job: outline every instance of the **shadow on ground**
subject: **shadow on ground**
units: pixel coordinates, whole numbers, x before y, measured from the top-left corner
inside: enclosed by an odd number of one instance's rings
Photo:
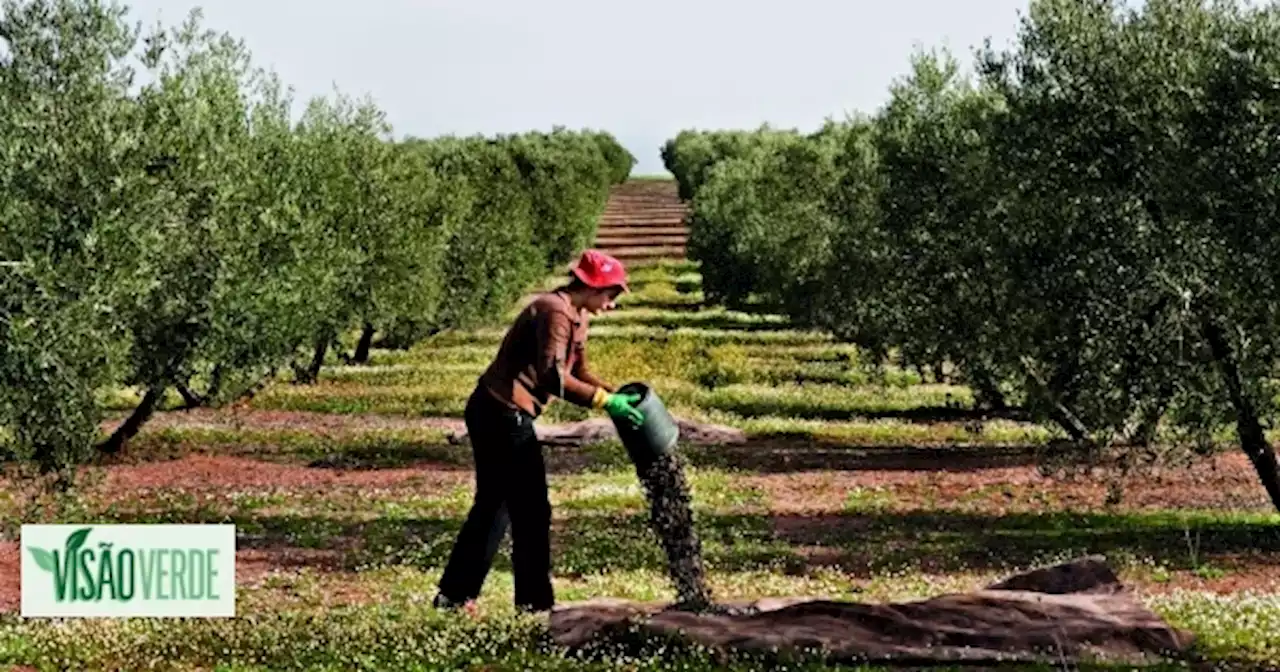
[[[1065,556],[1100,554],[1121,559],[1153,559],[1170,569],[1192,569],[1224,560],[1228,564],[1252,557],[1252,562],[1276,566],[1280,573],[1280,524],[1261,519],[1207,519],[1193,522],[1168,514],[1108,514],[1040,513],[989,515],[963,512],[854,512],[824,515],[714,514],[700,511],[696,522],[708,566],[723,571],[761,570],[802,575],[817,567],[837,566],[855,577],[867,578],[877,573],[914,568],[930,572],[1002,571],[1044,563]],[[280,550],[284,548],[336,551],[340,565],[347,569],[396,564],[423,568],[442,568],[465,515],[385,517],[370,520],[294,515],[244,515],[210,521],[193,520],[193,515],[180,515],[181,520],[165,521],[163,515],[135,521],[126,516],[113,522],[235,522],[238,534],[238,549]],[[553,523],[554,561],[557,575],[573,576],[611,571],[664,570],[666,561],[648,525],[648,512],[571,512]],[[495,567],[510,569],[507,551],[499,553]]]
[[[761,473],[786,473],[815,470],[834,471],[870,471],[965,472],[989,469],[1034,466],[1037,462],[1039,447],[1031,445],[999,446],[946,446],[933,448],[910,445],[866,445],[819,441],[810,439],[772,439],[757,443],[723,446],[683,446],[681,450],[689,464],[700,467],[750,471]]]
[[[680,451],[687,464],[698,467],[761,473],[788,473],[814,470],[837,471],[881,471],[886,470],[951,473],[1015,467],[1035,466],[1039,454],[1037,445],[999,446],[945,446],[933,448],[909,445],[868,445],[818,441],[810,439],[770,439],[738,445],[681,446]],[[350,469],[382,469],[426,465],[447,469],[471,470],[472,460],[469,443],[449,446],[408,446],[395,450],[384,448],[377,451],[329,454],[307,462],[311,467]],[[548,474],[569,475],[604,469],[628,468],[631,464],[621,443],[611,442],[584,446],[545,446],[544,451]]]
[[[906,408],[864,409],[823,403],[804,398],[753,399],[721,398],[713,397],[699,403],[709,410],[716,410],[746,418],[791,418],[800,420],[847,421],[865,420],[869,421],[890,420],[921,424],[949,422],[971,422],[1001,420],[1031,422],[1030,414],[1018,409],[996,411],[947,406],[921,406]]]
[[[618,327],[653,327],[671,330],[682,329],[700,329],[749,332],[785,331],[792,328],[784,323],[746,320],[729,315],[703,315],[695,310],[672,310],[663,308],[664,313],[654,314],[629,314],[624,311],[612,314],[607,318],[598,320],[596,324]]]
[[[871,444],[824,439],[801,435],[751,439],[745,444],[711,445],[681,444],[679,449],[690,465],[770,474],[814,470],[851,471],[887,470],[959,472],[1035,465],[1040,448],[1034,445],[943,445],[938,447]],[[334,438],[320,434],[296,437],[280,444],[221,441],[176,443],[146,433],[132,441],[126,454],[100,460],[103,465],[123,465],[179,459],[189,454],[217,454],[318,468],[345,470],[378,470],[420,467],[442,470],[471,470],[473,461],[470,443],[371,434]],[[626,452],[619,441],[577,446],[545,446],[544,451],[549,472],[558,475],[630,467]]]

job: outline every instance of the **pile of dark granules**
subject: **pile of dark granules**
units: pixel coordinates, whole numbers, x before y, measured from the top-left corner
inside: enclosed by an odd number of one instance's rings
[[[680,456],[674,452],[659,456],[652,463],[637,471],[650,505],[651,525],[666,553],[668,572],[677,590],[677,601],[673,609],[703,613],[734,614],[748,611],[743,608],[715,604],[706,582],[700,542],[695,530],[689,490]]]

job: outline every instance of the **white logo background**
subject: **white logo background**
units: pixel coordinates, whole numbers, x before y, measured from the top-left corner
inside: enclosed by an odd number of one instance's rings
[[[235,558],[236,542],[234,525],[111,525],[71,524],[67,525],[23,525],[21,529],[21,613],[23,617],[235,617]],[[97,601],[70,600],[56,601],[55,574],[40,567],[29,547],[34,546],[49,551],[57,550],[61,561],[69,535],[85,528],[92,529],[81,550],[93,550],[98,558],[104,542],[110,543],[113,557],[126,548],[132,549],[140,564],[143,554],[153,550],[171,549],[183,553],[198,551],[211,560],[212,577],[205,575],[218,599],[181,599],[182,589],[179,579],[163,565],[151,575],[163,582],[162,593],[171,599],[159,599],[154,590],[148,600],[140,584],[142,573],[137,570],[133,598],[126,602],[114,600],[108,595]],[[86,577],[77,576],[78,585],[83,585]],[[89,566],[96,572],[98,565],[96,561]],[[196,580],[188,573],[188,581]]]

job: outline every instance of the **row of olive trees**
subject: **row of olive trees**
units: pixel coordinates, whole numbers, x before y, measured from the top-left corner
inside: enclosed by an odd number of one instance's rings
[[[393,141],[383,114],[370,102],[339,95],[311,100],[294,121],[290,94],[274,77],[256,68],[241,42],[200,28],[198,13],[181,25],[142,32],[112,0],[2,0],[0,9],[0,251],[0,450],[50,470],[82,462],[99,450],[117,452],[174,390],[191,406],[221,404],[249,393],[284,370],[301,382],[315,380],[332,347],[352,332],[359,334],[351,360],[365,361],[378,332],[389,347],[406,347],[425,334],[495,318],[546,272],[564,263],[590,239],[610,185],[627,177],[635,160],[607,133],[555,131],[504,137]],[[106,396],[123,386],[142,390],[137,410],[104,441],[98,435]]]
[[[836,163],[847,127],[830,123],[820,132],[810,135],[764,128],[759,131],[685,132],[665,145],[663,153],[683,192],[693,194],[688,254],[700,262],[704,294],[708,300],[740,309],[750,304],[783,310],[797,309],[813,296],[810,291],[829,261],[835,221],[826,205],[837,183]]]
[[[693,134],[677,139],[667,156],[696,156],[696,163],[668,167],[685,181],[695,210],[693,238],[722,241],[719,247],[690,247],[739,301],[763,301],[884,355],[894,351],[917,361],[949,361],[973,388],[980,403],[996,409],[1010,404],[1058,425],[1078,445],[1122,447],[1131,455],[1140,447],[1186,441],[1197,446],[1221,428],[1232,427],[1273,501],[1280,509],[1280,469],[1263,429],[1277,413],[1275,380],[1280,357],[1280,229],[1274,226],[1280,201],[1280,9],[1198,0],[1149,0],[1136,10],[1117,0],[1034,0],[1012,48],[980,52],[970,81],[952,59],[923,54],[874,117],[833,124],[816,136],[760,136],[717,145]]]

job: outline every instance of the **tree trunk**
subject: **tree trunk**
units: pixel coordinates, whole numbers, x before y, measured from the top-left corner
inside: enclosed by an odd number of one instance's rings
[[[438,326],[434,326],[428,329],[421,329],[416,325],[399,324],[391,327],[384,331],[383,335],[376,347],[393,350],[407,350],[421,340],[429,338],[441,333],[442,329]]]
[[[1145,332],[1155,327],[1157,319],[1169,306],[1171,302],[1168,295],[1164,295],[1150,307],[1136,326],[1123,356],[1122,377],[1125,389],[1131,389],[1140,383],[1146,344],[1143,338]],[[1125,428],[1124,441],[1128,444],[1146,448],[1154,441],[1160,420],[1162,419],[1174,394],[1172,381],[1167,379],[1162,381],[1156,395],[1154,404],[1141,412],[1141,416],[1136,422],[1130,423]]]
[[[269,372],[258,381],[241,392],[230,402],[234,404],[245,403],[250,401],[260,392],[268,386],[272,380],[274,380],[278,372],[278,367],[272,367]]]
[[[223,380],[223,369],[221,364],[215,365],[210,377],[210,383],[204,398],[207,401],[216,399],[221,391]]]
[[[968,381],[974,391],[975,404],[978,408],[998,413],[1010,410],[1007,401],[990,371],[984,365],[969,366],[962,372],[967,375]]]
[[[1168,403],[1163,401],[1161,403],[1147,410],[1144,414],[1142,419],[1130,436],[1130,441],[1133,445],[1144,448],[1151,445],[1155,440],[1160,421],[1163,417],[1167,409]]]
[[[1150,446],[1155,440],[1159,427],[1159,423],[1167,411],[1171,400],[1174,394],[1171,383],[1164,383],[1157,394],[1155,403],[1143,411],[1139,420],[1126,428],[1125,442],[1131,445],[1144,448]]]
[[[190,389],[187,382],[178,382],[174,385],[184,401],[183,411],[197,408],[203,405],[205,400]]]
[[[221,365],[215,365],[211,373],[208,388],[204,394],[200,395],[190,388],[189,380],[176,383],[175,387],[184,400],[183,410],[189,410],[204,406],[216,399],[221,387],[223,370]]]
[[[1244,391],[1237,360],[1228,343],[1226,335],[1220,326],[1206,319],[1203,328],[1212,354],[1222,375],[1237,416],[1237,430],[1243,451],[1248,456],[1275,508],[1280,512],[1280,466],[1273,448],[1267,441],[1255,407]]]
[[[1060,403],[1051,401],[1050,416],[1057,424],[1065,430],[1075,443],[1086,443],[1088,439],[1088,430],[1070,410]]]
[[[123,448],[127,441],[135,436],[146,421],[151,418],[159,404],[162,400],[166,389],[164,385],[150,387],[139,405],[131,415],[106,441],[99,445],[99,451],[108,454],[118,454]]]
[[[1040,390],[1042,397],[1048,402],[1050,418],[1057,424],[1064,429],[1075,443],[1084,443],[1089,440],[1089,430],[1058,396],[1049,381],[1044,377],[1027,357],[1022,357],[1022,363],[1025,370],[1035,382]]]
[[[313,358],[309,366],[304,370],[297,370],[297,382],[301,384],[312,384],[316,382],[322,367],[327,351],[330,339],[326,336],[317,340]]]
[[[366,323],[365,322],[362,333],[353,357],[351,361],[355,364],[365,364],[368,362],[370,350],[375,331],[372,324]]]
[[[1045,385],[1056,405],[1062,409],[1070,409],[1076,407],[1080,392],[1077,378],[1079,366],[1078,357],[1072,357],[1064,361],[1054,362],[1053,374],[1045,381]]]

